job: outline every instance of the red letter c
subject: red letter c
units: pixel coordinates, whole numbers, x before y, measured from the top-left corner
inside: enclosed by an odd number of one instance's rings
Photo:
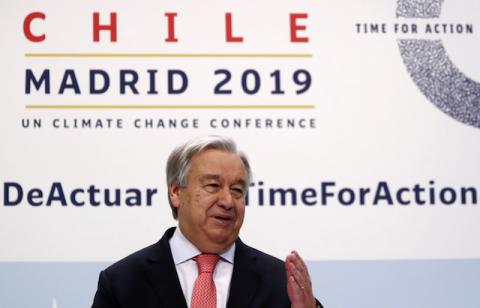
[[[46,36],[45,34],[39,35],[35,35],[31,32],[30,25],[31,27],[31,22],[35,19],[40,19],[45,20],[46,16],[44,13],[40,12],[33,12],[29,14],[28,14],[25,19],[23,25],[23,30],[25,35],[27,39],[33,42],[40,42],[44,40],[45,40]]]

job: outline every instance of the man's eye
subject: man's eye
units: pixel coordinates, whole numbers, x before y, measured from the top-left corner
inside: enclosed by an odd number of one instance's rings
[[[243,197],[244,192],[243,189],[239,188],[233,188],[231,189],[232,191],[232,195],[233,193],[234,197]]]
[[[213,191],[219,188],[219,184],[217,183],[210,183],[205,185],[206,190],[211,191]]]

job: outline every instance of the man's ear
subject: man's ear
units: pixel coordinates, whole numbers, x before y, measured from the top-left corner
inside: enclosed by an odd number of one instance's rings
[[[170,184],[169,189],[169,195],[173,206],[178,209],[180,206],[180,198],[181,188],[179,185],[175,184]]]

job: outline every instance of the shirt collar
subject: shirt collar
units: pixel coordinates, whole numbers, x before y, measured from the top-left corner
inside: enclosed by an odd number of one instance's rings
[[[172,253],[173,258],[175,265],[182,263],[189,260],[198,255],[202,252],[195,246],[184,236],[179,227],[177,227],[172,237],[169,241]],[[233,264],[235,249],[235,241],[231,246],[221,253],[219,255],[222,259],[232,264]]]

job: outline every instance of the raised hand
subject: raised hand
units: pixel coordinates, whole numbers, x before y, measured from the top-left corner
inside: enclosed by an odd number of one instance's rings
[[[291,304],[291,308],[312,308],[317,307],[316,301],[313,295],[312,289],[312,285],[308,270],[304,262],[300,256],[296,251],[292,251],[290,255],[288,255],[285,262],[287,277],[287,291]]]

